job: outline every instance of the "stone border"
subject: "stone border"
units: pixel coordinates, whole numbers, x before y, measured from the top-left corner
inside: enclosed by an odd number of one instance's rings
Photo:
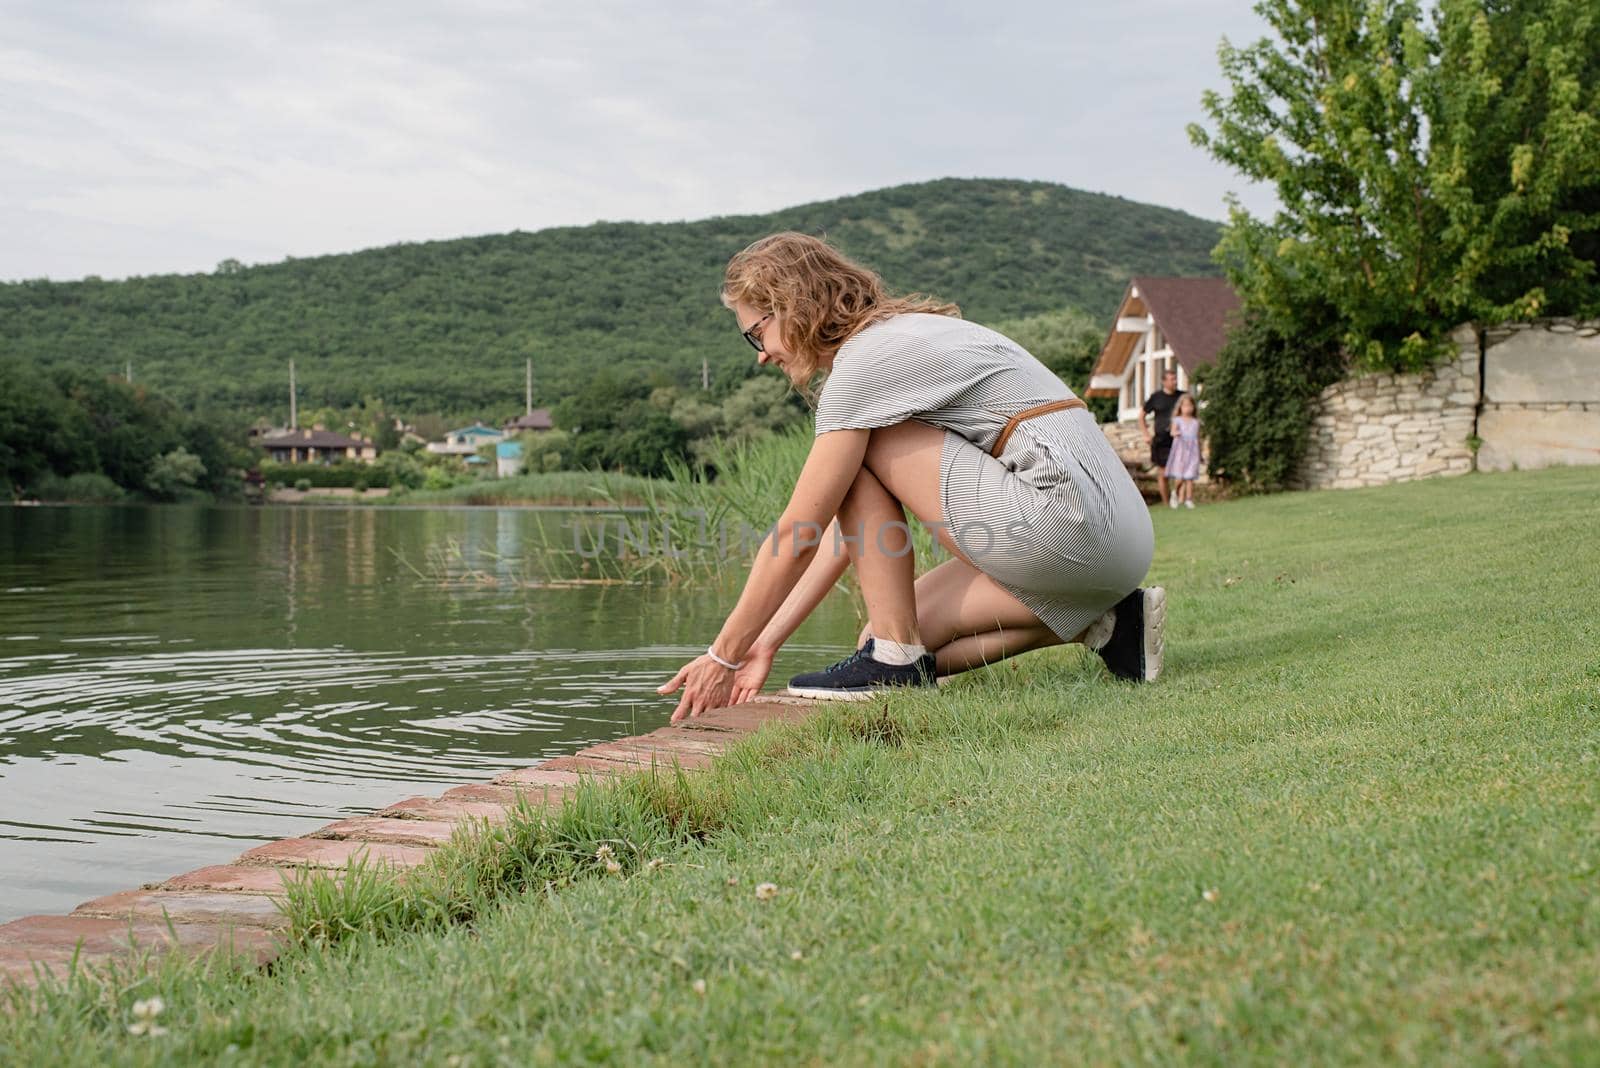
[[[504,772],[486,783],[459,785],[435,797],[410,797],[366,816],[339,820],[304,835],[256,846],[228,863],[201,868],[163,881],[85,901],[66,916],[34,915],[0,925],[0,983],[33,984],[43,973],[63,978],[72,964],[92,967],[143,953],[226,954],[259,967],[277,958],[287,920],[277,907],[291,874],[309,869],[336,871],[357,860],[381,862],[400,870],[421,866],[466,822],[505,822],[509,810],[521,802],[558,806],[585,780],[674,766],[700,772],[732,744],[768,723],[803,720],[817,708],[817,701],[767,694],[752,701],[712,711],[677,725],[603,743],[526,768]]]

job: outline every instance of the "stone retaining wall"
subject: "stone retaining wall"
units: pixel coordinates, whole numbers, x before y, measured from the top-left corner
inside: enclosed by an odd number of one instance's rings
[[[1309,443],[1292,483],[1295,488],[1353,488],[1433,476],[1465,474],[1473,470],[1473,451],[1469,440],[1474,433],[1479,392],[1479,345],[1476,329],[1464,325],[1451,334],[1458,356],[1429,370],[1411,374],[1370,374],[1336,383],[1319,395]]]
[[[1148,466],[1149,456],[1149,448],[1136,422],[1114,422],[1101,424],[1102,431],[1124,462]]]
[[[1451,332],[1458,358],[1416,375],[1373,374],[1339,383],[1322,392],[1310,442],[1294,484],[1299,488],[1341,488],[1381,484],[1430,476],[1600,462],[1600,322],[1557,318],[1482,328],[1464,325]]]
[[[1477,458],[1479,470],[1529,469],[1554,465],[1600,463],[1600,321],[1552,319],[1487,328],[1483,333],[1483,394],[1476,432],[1483,442]]]

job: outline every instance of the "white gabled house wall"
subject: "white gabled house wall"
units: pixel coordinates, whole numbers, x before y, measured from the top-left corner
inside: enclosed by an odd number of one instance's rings
[[[1148,397],[1159,390],[1164,372],[1175,372],[1179,389],[1192,394],[1204,406],[1189,369],[1213,363],[1225,340],[1228,319],[1238,308],[1237,297],[1224,279],[1212,277],[1171,277],[1140,276],[1131,279],[1083,393],[1087,396],[1117,398],[1117,425],[1135,424]]]
[[[1142,334],[1141,338],[1122,375],[1096,375],[1090,384],[1091,388],[1118,389],[1118,421],[1136,421],[1146,398],[1160,388],[1161,378],[1166,370],[1175,370],[1178,376],[1178,387],[1182,392],[1189,389],[1188,376],[1151,315],[1118,318],[1116,332]],[[1136,298],[1139,294],[1136,286],[1131,292]]]

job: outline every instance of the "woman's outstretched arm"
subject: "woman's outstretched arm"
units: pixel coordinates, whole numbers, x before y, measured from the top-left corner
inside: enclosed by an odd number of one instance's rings
[[[741,661],[807,570],[845,496],[861,468],[870,430],[837,430],[816,437],[789,502],[770,536],[758,549],[744,589],[711,647],[717,658],[706,654],[687,664],[657,692],[665,694],[684,689],[672,720],[728,704],[732,693],[734,673],[718,660],[733,663]]]
[[[748,700],[760,693],[770,671],[775,654],[834,586],[851,561],[837,537],[838,523],[836,518],[825,534],[810,565],[745,656],[743,666],[736,674],[731,700],[736,703]]]

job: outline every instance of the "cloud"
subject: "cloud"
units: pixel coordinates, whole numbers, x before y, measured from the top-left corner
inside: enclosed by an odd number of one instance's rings
[[[1254,20],[1233,4],[1146,0],[1091,13],[1052,3],[850,5],[710,2],[673,5],[465,3],[364,4],[145,2],[91,9],[42,1],[16,6],[0,66],[0,225],[11,238],[0,249],[0,278],[208,270],[221,258],[280,259],[413,240],[617,219],[667,220],[766,210],[887,185],[951,175],[1045,179],[1221,217],[1223,191],[1240,183],[1187,144],[1184,123],[1198,119],[1200,90],[1217,85],[1216,40],[1254,36]]]

